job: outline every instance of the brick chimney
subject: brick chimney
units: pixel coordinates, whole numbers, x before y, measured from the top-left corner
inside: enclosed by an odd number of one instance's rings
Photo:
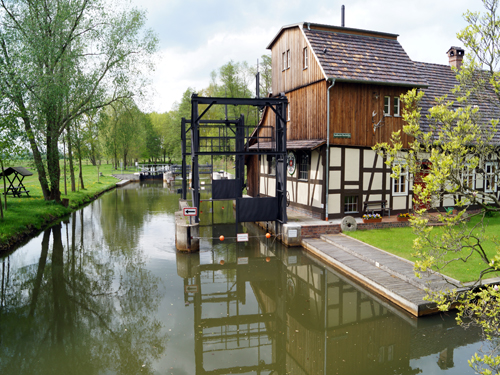
[[[450,66],[455,67],[459,69],[461,67],[463,58],[464,56],[464,51],[461,47],[457,47],[453,46],[447,51],[447,54],[449,58],[449,62]]]

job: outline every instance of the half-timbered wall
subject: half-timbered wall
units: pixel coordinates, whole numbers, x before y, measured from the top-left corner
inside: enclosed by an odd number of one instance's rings
[[[272,60],[272,91],[274,95],[292,90],[317,81],[326,79],[317,61],[313,56],[313,54],[300,27],[294,27],[283,31],[271,48]],[[283,68],[283,53],[290,53],[290,67]],[[306,46],[308,49],[308,67],[304,70],[303,63],[303,51]]]
[[[411,181],[409,181],[406,195],[396,196],[392,195],[393,182],[390,176],[391,172],[390,168],[384,163],[382,158],[374,151],[367,148],[345,147],[330,147],[329,190],[328,210],[329,218],[341,218],[348,215],[353,216],[359,216],[363,214],[363,202],[387,200],[388,205],[391,209],[391,213],[408,212],[412,207]],[[346,197],[357,197],[357,210],[346,212],[344,203]]]
[[[489,160],[482,163],[477,171],[467,171],[473,175],[473,190],[480,192],[485,192],[487,188],[487,176],[483,173],[479,171],[479,169],[486,171],[486,163],[490,164],[492,168],[497,171],[500,166],[500,162],[495,156]],[[451,207],[455,205],[460,199],[460,197],[454,194],[448,194],[443,196],[441,200],[433,203],[433,208],[438,208]],[[490,189],[494,190],[489,192],[490,194],[494,192],[498,200],[500,196],[500,180],[490,177],[494,181]],[[494,200],[487,198],[489,199],[484,199],[482,203],[489,204],[494,204]]]
[[[310,166],[307,180],[303,180],[299,179],[299,172],[297,167],[293,175],[287,175],[287,190],[290,201],[290,206],[313,215],[320,218],[324,210],[325,193],[324,168],[324,147],[310,152]],[[260,163],[259,189],[260,196],[274,196],[275,179],[275,175],[269,175],[268,163],[265,156],[261,156]]]

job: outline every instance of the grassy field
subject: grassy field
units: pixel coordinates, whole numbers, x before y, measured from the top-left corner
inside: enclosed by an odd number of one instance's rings
[[[90,165],[83,165],[82,169],[85,189],[78,189],[74,192],[70,192],[71,188],[68,171],[67,176],[67,186],[68,194],[61,197],[69,199],[69,208],[64,207],[60,204],[44,201],[36,169],[28,165],[23,165],[19,163],[14,166],[23,166],[33,173],[33,176],[25,177],[23,183],[29,192],[29,198],[24,194],[20,197],[7,196],[7,209],[4,213],[4,219],[0,221],[0,251],[8,250],[11,246],[30,233],[40,229],[49,223],[70,213],[75,209],[91,201],[101,193],[114,187],[117,181],[111,174],[122,172],[113,170],[111,165],[102,165],[99,170],[103,176],[98,175],[97,167]],[[61,192],[64,193],[64,176],[61,167]],[[0,181],[0,190],[3,191],[3,181]],[[135,169],[123,172],[136,172]]]
[[[392,228],[373,230],[350,232],[344,233],[350,236],[401,257],[413,261],[417,260],[413,255],[413,241],[416,237],[409,226],[402,228]],[[467,282],[476,280],[480,272],[488,266],[480,260],[479,256],[474,256],[466,262],[454,262],[448,265],[442,272],[447,275],[463,282]],[[484,234],[487,239],[484,243],[484,247],[487,254],[491,257],[496,254],[497,248],[495,241],[500,233],[500,217],[494,217],[485,219],[487,226]],[[468,224],[469,228],[478,223],[479,218],[472,218]],[[442,227],[433,227],[432,234],[438,234],[442,231]],[[456,256],[449,254],[446,259],[451,259]],[[500,276],[490,274],[488,277]]]

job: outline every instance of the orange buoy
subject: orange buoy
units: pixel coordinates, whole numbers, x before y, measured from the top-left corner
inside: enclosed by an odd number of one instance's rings
[[[224,206],[222,206],[222,209],[224,209]]]
[[[271,258],[270,257],[266,257],[266,262],[270,262]]]
[[[202,212],[204,211],[200,211],[200,214],[204,213]]]
[[[224,265],[225,263],[224,259],[223,261],[222,259],[220,262],[221,265]]]
[[[224,241],[224,236],[222,235],[219,237],[220,241]]]
[[[270,233],[266,233],[266,237],[268,240],[271,236],[271,234]]]

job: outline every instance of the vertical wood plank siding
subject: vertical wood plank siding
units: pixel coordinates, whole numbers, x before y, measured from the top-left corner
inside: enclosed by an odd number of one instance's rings
[[[316,139],[326,139],[327,107],[326,109],[327,91],[326,81],[321,81],[302,88],[286,93],[291,109],[291,120],[287,122],[287,140],[293,140]],[[262,126],[275,126],[275,116],[273,111],[267,110],[262,121]],[[269,137],[272,133],[272,129],[263,127],[258,131],[259,137]]]
[[[272,47],[272,91],[274,96],[282,92],[287,92],[294,89],[325,78],[318,63],[314,57],[310,49],[302,32],[299,27],[294,27],[283,32],[281,36]],[[282,54],[288,51],[289,49],[291,53],[291,67],[283,70],[283,61]],[[303,70],[303,48],[308,46],[308,68]]]
[[[389,142],[393,132],[403,128],[403,121],[402,117],[394,117],[392,103],[394,97],[399,97],[402,93],[406,93],[409,88],[401,87],[395,87],[379,85],[373,85],[339,82],[331,89],[330,96],[330,140],[332,145],[362,146],[366,146],[370,147],[381,142]],[[391,96],[390,109],[391,116],[384,116],[383,113],[385,96]],[[334,138],[334,133],[350,133],[352,138]],[[373,125],[378,121],[383,118],[383,125],[374,132]],[[404,147],[408,146],[409,137],[402,133],[402,138]],[[376,116],[372,117],[372,112],[376,112]]]

